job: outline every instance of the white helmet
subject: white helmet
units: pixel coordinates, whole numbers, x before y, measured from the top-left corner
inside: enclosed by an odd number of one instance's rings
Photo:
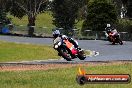
[[[112,25],[108,24],[107,23],[107,27],[110,27]]]
[[[58,30],[54,30],[56,31],[52,31],[54,32],[52,33],[54,38],[58,37],[60,35],[60,31]]]
[[[62,39],[67,39],[69,38],[65,35],[62,35]]]

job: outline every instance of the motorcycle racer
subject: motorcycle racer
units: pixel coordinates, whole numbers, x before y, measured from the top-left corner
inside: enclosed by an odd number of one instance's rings
[[[110,24],[107,24],[107,27],[105,28],[106,32],[105,34],[108,40],[108,41],[112,42],[112,44],[118,43],[122,45],[123,43],[120,38],[120,34],[118,32],[115,28],[112,28]]]
[[[53,42],[54,45],[57,41],[60,41],[62,44],[64,39],[65,41],[66,39],[73,44],[75,48],[80,48],[78,46],[78,42],[72,38],[69,37],[65,35],[61,35],[60,31],[58,30],[54,30],[52,34],[53,34],[53,39],[54,37]]]
[[[78,47],[78,42],[72,38],[69,37],[65,35],[61,35],[60,31],[58,30],[54,30],[52,34],[53,34],[53,39],[54,49],[58,51],[58,55],[61,56],[68,61],[72,61],[71,60],[78,57],[80,60],[84,60],[86,57],[84,50]]]
[[[110,24],[107,24],[107,25],[106,29],[105,27],[106,33],[107,38],[109,35],[115,37],[117,37],[119,34],[115,28],[112,28]]]

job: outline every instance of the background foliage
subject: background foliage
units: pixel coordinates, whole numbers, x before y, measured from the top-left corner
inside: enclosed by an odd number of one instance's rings
[[[86,31],[84,30],[100,31],[104,31],[104,27],[105,28],[107,23],[111,24],[115,24],[117,21],[117,12],[113,4],[112,3],[108,3],[107,0],[94,0],[93,2],[89,2],[88,4],[87,17],[83,24],[82,28],[82,32]]]

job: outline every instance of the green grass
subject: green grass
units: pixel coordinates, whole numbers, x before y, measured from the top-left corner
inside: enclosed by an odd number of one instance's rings
[[[132,88],[132,83],[126,84],[88,84],[81,86],[78,84],[77,83],[75,79],[78,72],[78,66],[70,68],[67,68],[55,69],[43,71],[25,71],[7,72],[0,72],[0,88]],[[130,74],[132,77],[132,64],[121,64],[123,65],[118,65],[100,66],[87,66],[89,67],[84,66],[84,70],[85,69],[87,73],[91,74]]]
[[[14,43],[2,41],[0,41],[0,62],[4,62],[17,61],[33,60],[41,60],[54,59],[58,59],[62,57],[59,57],[56,50],[54,50],[52,45],[42,45],[26,44]],[[90,51],[85,51],[86,55],[90,55]]]
[[[35,27],[36,25],[35,30],[35,32],[40,33],[47,33],[51,34],[52,31],[51,30],[55,27],[52,23],[52,18],[53,20],[51,13],[52,12],[44,12],[46,13],[38,14],[37,16],[35,24],[36,23]],[[20,31],[21,30],[26,30],[27,31],[28,18],[29,17],[25,16],[21,19],[19,19],[16,17],[14,17],[10,15],[7,16],[12,19],[12,23],[14,24],[16,29]]]
[[[37,15],[36,22],[36,26],[39,27],[46,27],[51,28],[56,27],[52,24],[53,16],[52,18],[52,13],[50,12],[44,12],[46,13],[39,14]],[[28,22],[28,18],[29,17],[25,16],[21,19],[16,18],[18,17],[14,17],[10,15],[7,16],[12,19],[12,22],[16,25],[22,25],[27,26]],[[79,21],[76,26],[78,26],[76,27],[80,29],[82,26],[83,21]]]
[[[51,23],[53,23],[52,20],[53,20],[52,13],[47,11],[47,12],[40,14],[37,15],[36,22],[36,28],[34,29],[38,29],[35,31],[42,32],[51,33],[52,31],[51,30],[56,26]],[[25,28],[26,30],[28,22],[28,18],[29,17],[25,16],[21,19],[19,19],[16,17],[14,17],[10,15],[7,16],[12,19],[13,24],[20,26],[18,26],[16,26],[19,30],[23,30]],[[79,21],[77,25],[75,26],[79,29],[81,29],[83,21]],[[21,27],[20,25],[24,25],[22,26]],[[47,28],[42,28],[45,27]]]
[[[53,20],[51,13],[52,12],[44,12],[46,13],[39,14],[37,15],[36,22],[36,26],[39,27],[54,27],[52,24],[52,18]],[[18,17],[14,17],[10,15],[7,16],[12,19],[12,22],[16,25],[22,25],[27,26],[28,22],[28,18],[29,17],[25,16],[21,19],[16,18]]]
[[[57,52],[51,47],[53,46],[44,45],[40,45],[26,44],[22,44],[12,43],[0,41],[0,62],[15,61],[31,60],[41,60],[50,59],[54,59],[61,58],[57,56]]]

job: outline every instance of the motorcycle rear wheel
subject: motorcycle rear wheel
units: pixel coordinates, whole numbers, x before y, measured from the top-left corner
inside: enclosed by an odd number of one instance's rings
[[[123,43],[121,39],[119,37],[118,39],[118,43],[121,45],[123,45]]]
[[[80,60],[84,60],[86,57],[86,56],[83,50],[81,52],[80,50],[77,56]]]

